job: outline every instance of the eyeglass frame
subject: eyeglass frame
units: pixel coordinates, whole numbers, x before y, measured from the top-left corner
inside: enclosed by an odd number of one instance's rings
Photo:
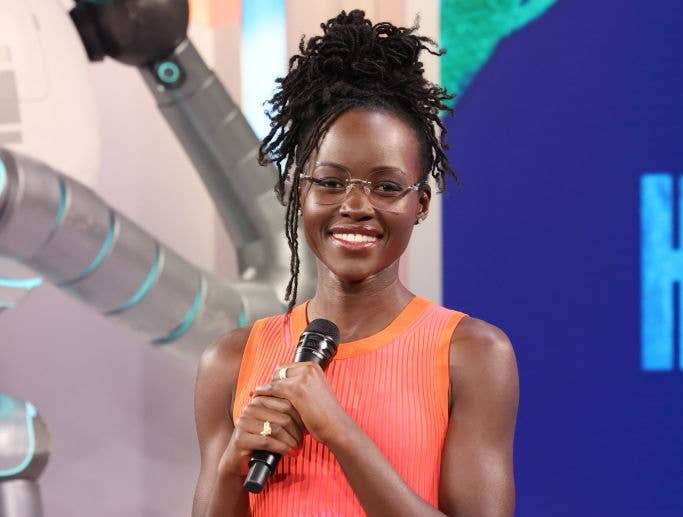
[[[366,197],[370,200],[372,182],[365,179],[351,178],[349,173],[346,171],[349,176],[345,181],[345,190],[344,194],[340,199],[338,203],[340,204],[344,201],[349,194],[353,185],[357,184],[361,186]],[[419,191],[428,185],[428,178],[424,178],[405,188],[399,195],[394,198],[394,202],[404,198],[411,191]],[[311,174],[301,174],[300,178],[307,180],[318,185],[325,179],[314,178]],[[322,206],[333,206],[337,203],[331,203],[327,205]],[[379,210],[388,210],[376,207],[374,207]]]

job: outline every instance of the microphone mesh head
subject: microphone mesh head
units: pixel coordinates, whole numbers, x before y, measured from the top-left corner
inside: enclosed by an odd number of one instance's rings
[[[315,332],[327,336],[331,338],[335,344],[339,343],[340,336],[338,327],[332,321],[325,319],[316,319],[309,323],[304,332]]]

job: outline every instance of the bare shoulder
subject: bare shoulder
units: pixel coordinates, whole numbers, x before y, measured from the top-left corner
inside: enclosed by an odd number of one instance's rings
[[[207,422],[209,428],[220,423],[226,415],[229,417],[243,352],[251,330],[251,325],[249,327],[234,329],[222,335],[209,345],[203,352],[198,365],[195,386],[195,414],[201,439],[204,426],[203,422]]]
[[[480,391],[485,386],[489,390],[507,392],[510,398],[516,401],[518,389],[518,375],[515,354],[511,341],[503,330],[483,320],[471,317],[465,317],[457,326],[451,338],[450,351],[450,367],[451,395],[454,400],[457,395],[477,386]]]
[[[252,327],[251,325],[247,327],[233,329],[223,334],[206,347],[202,354],[199,364],[200,371],[206,369],[211,370],[217,368],[221,369],[228,366],[236,360],[240,361]]]
[[[491,359],[503,359],[507,356],[513,355],[512,343],[504,331],[497,327],[483,320],[467,316],[458,324],[451,338],[451,349],[462,349],[463,352],[490,356]]]

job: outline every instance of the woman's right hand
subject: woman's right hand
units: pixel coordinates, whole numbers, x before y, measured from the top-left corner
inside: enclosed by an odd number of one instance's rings
[[[288,454],[295,456],[302,442],[305,428],[299,415],[290,402],[284,399],[266,396],[255,396],[245,408],[237,421],[230,440],[220,461],[219,470],[223,475],[236,476],[245,476],[248,471],[248,462],[253,451],[258,450],[265,450],[283,455]],[[266,421],[270,422],[271,432],[269,436],[261,436]]]

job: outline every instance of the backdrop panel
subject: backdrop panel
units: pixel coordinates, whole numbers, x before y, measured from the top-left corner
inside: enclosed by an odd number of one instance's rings
[[[516,454],[519,516],[676,516],[683,515],[683,414],[681,410],[683,379],[680,363],[678,282],[683,272],[678,245],[678,177],[683,167],[683,56],[683,9],[678,1],[638,2],[561,0],[540,18],[503,41],[460,100],[455,118],[448,121],[454,162],[462,178],[462,188],[444,197],[444,303],[497,324],[509,333],[517,352],[522,383]],[[641,337],[641,318],[649,320]]]

